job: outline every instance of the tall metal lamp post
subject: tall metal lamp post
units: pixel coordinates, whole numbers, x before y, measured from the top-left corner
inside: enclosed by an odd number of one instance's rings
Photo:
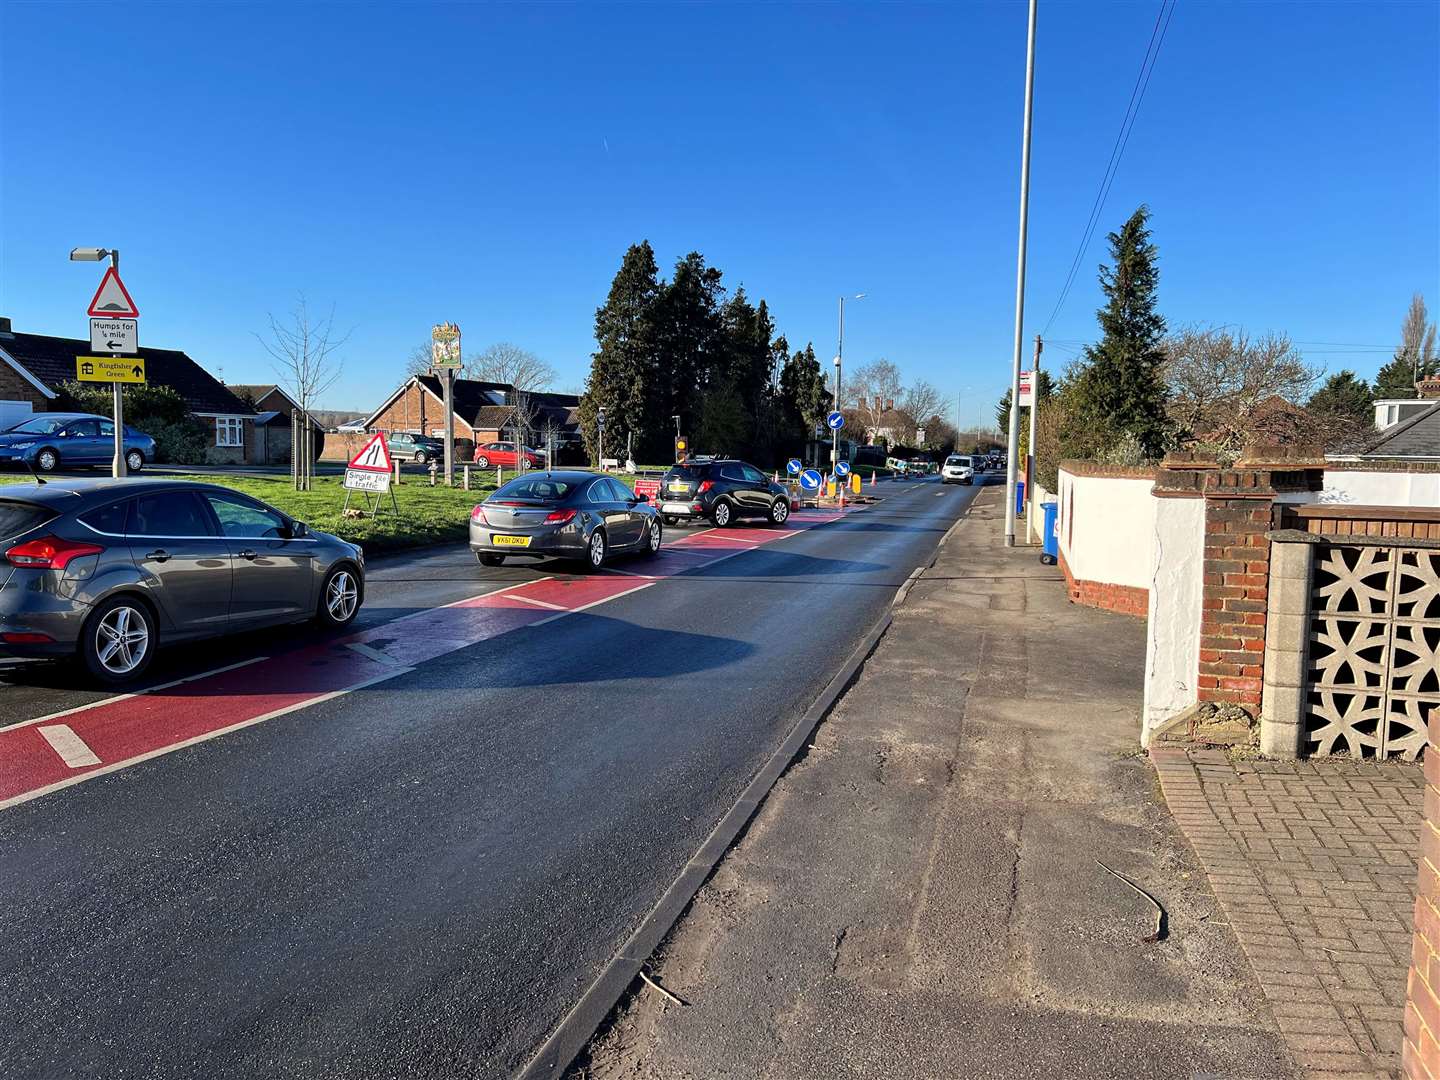
[[[114,382],[112,386],[114,423],[114,445],[112,463],[112,477],[117,478],[124,478],[127,474],[124,452],[124,437],[122,392],[120,383]],[[99,262],[109,257],[113,269],[118,275],[119,257],[118,249],[88,248],[77,247],[71,250],[69,256],[70,261],[83,262]]]
[[[844,316],[847,297],[842,295],[839,299],[839,322],[837,352],[835,359],[834,407],[838,412],[841,408],[841,389],[843,357]],[[838,448],[839,432],[836,428],[832,433],[832,450],[831,475],[835,476],[835,469],[839,459]],[[852,294],[849,298],[858,302],[866,297],[866,293]]]

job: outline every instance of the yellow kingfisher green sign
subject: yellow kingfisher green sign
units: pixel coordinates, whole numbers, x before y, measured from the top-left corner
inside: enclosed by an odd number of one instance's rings
[[[76,380],[84,382],[146,383],[145,360],[139,357],[93,356],[76,356]]]

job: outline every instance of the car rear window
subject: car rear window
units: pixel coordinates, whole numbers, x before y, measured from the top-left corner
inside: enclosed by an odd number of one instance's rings
[[[548,476],[525,476],[511,481],[500,488],[490,497],[494,499],[530,499],[551,501],[564,499],[573,491],[576,485],[568,481]]]
[[[25,533],[55,516],[54,512],[45,506],[16,500],[0,500],[0,540],[7,539]]]
[[[705,479],[709,468],[708,464],[702,465],[684,465],[676,464],[670,471],[670,475],[676,479],[687,480]]]

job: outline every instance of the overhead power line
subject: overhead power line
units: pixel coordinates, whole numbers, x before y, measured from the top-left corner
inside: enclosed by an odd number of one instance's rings
[[[1175,7],[1177,0],[1161,0],[1161,6],[1124,115],[1087,222],[1057,302],[1045,324],[1042,335],[1047,332],[1063,307],[1092,238],[1116,175],[1146,91]]]

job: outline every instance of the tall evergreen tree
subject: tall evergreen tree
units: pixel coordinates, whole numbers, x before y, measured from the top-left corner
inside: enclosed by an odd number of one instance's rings
[[[823,420],[829,408],[829,399],[822,370],[811,343],[807,343],[805,349],[797,351],[787,359],[781,370],[779,382],[780,407],[787,435],[802,441],[809,437],[815,426]]]
[[[672,279],[663,288],[658,310],[660,355],[663,363],[664,384],[661,390],[662,410],[668,415],[680,415],[683,430],[698,431],[700,399],[721,366],[722,348],[720,307],[724,296],[721,270],[708,266],[699,252],[691,252],[677,262]]]
[[[1171,441],[1171,428],[1166,412],[1166,391],[1160,370],[1165,356],[1161,346],[1167,324],[1155,308],[1158,284],[1157,247],[1150,242],[1148,206],[1141,205],[1119,230],[1108,235],[1113,265],[1100,266],[1100,284],[1108,303],[1096,313],[1103,334],[1099,344],[1086,347],[1084,364],[1076,380],[1072,400],[1090,452],[1101,452],[1127,437],[1133,439],[1145,457],[1160,457]]]
[[[772,341],[775,327],[763,298],[757,307],[751,305],[742,286],[725,304],[721,312],[723,343],[722,378],[729,381],[745,414],[748,433],[743,450],[755,457],[763,456],[760,437],[764,419],[768,412],[768,398],[772,367]]]
[[[632,434],[637,459],[654,459],[658,449],[668,442],[668,427],[662,414],[668,404],[657,392],[663,386],[657,310],[663,294],[653,250],[647,241],[629,247],[614,279],[605,304],[596,311],[595,333],[598,346],[577,414],[590,457],[599,457],[599,441],[596,420],[598,409],[606,409],[605,456],[621,457]]]
[[[1418,396],[1414,384],[1423,379],[1433,377],[1440,372],[1440,365],[1436,353],[1436,325],[1428,321],[1428,312],[1421,294],[1415,293],[1402,326],[1401,343],[1392,360],[1381,368],[1376,377],[1375,392],[1377,398],[1409,399]]]
[[[1326,416],[1362,422],[1373,422],[1373,396],[1371,388],[1365,380],[1357,378],[1354,372],[1347,369],[1331,375],[1319,390],[1312,395],[1306,406],[1311,412]]]

